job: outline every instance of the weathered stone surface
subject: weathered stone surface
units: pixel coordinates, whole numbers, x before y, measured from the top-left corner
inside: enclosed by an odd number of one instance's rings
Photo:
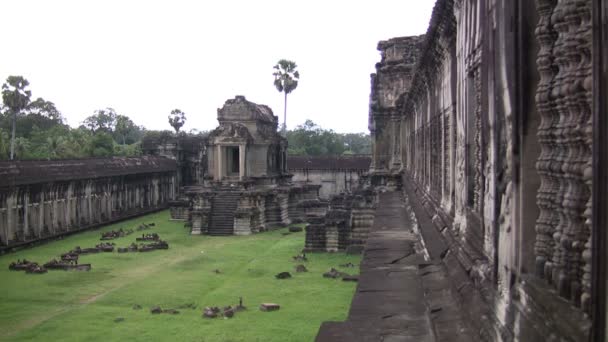
[[[299,273],[306,272],[308,272],[308,270],[305,266],[300,264],[295,267],[295,271]]]
[[[425,251],[431,262],[421,276],[430,283],[429,298],[454,291],[446,284],[452,282],[458,290],[454,298],[468,304],[464,314],[476,333],[475,340],[588,340],[591,333],[603,330],[605,306],[602,300],[601,314],[589,315],[594,291],[605,292],[605,277],[606,254],[593,248],[605,245],[605,178],[599,167],[605,158],[593,153],[605,149],[604,135],[606,106],[603,100],[606,82],[605,27],[608,17],[606,8],[588,0],[487,1],[437,0],[426,36],[395,38],[379,44],[382,58],[372,79],[369,125],[373,142],[370,181],[379,190],[404,187],[417,220],[425,244],[414,248]],[[433,318],[444,323],[442,316],[458,310],[449,302],[430,307]],[[436,340],[454,340],[459,328],[437,324]],[[547,313],[546,308],[560,309],[560,317]],[[560,302],[571,304],[566,315]]]
[[[280,279],[286,279],[291,278],[291,274],[288,272],[281,272],[277,274],[276,273],[275,278]]]
[[[162,313],[162,311],[161,307],[157,306],[155,306],[151,308],[150,311],[153,314],[158,314]]]
[[[263,311],[267,312],[270,311],[276,311],[280,309],[280,305],[273,303],[262,303],[260,306],[260,310]]]
[[[214,318],[218,317],[219,312],[220,312],[219,308],[215,307],[205,307],[203,311],[203,317],[206,318]]]
[[[323,272],[323,277],[326,278],[333,278],[333,279],[341,277],[349,276],[349,275],[343,272],[341,272],[334,268],[331,268],[330,270],[324,273]]]
[[[121,157],[76,160],[0,162],[0,195],[0,249],[16,247],[35,241],[61,236],[140,214],[162,209],[175,194],[176,182],[176,165],[174,161],[152,156],[127,158]]]
[[[299,226],[290,226],[289,228],[289,232],[295,233],[293,232],[302,232],[303,230],[303,228]]]
[[[352,282],[358,282],[359,278],[359,276],[357,275],[345,275],[347,276],[343,276],[342,279],[343,281]]]

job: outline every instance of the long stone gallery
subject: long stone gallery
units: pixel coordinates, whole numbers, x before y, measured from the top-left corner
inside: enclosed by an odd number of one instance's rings
[[[268,235],[277,240],[293,238],[295,275],[278,268],[266,281],[292,283],[315,270],[315,261],[336,265],[315,276],[321,280],[340,279],[353,286],[343,316],[324,316],[312,332],[317,341],[608,341],[606,281],[607,275],[608,179],[608,5],[600,0],[437,0],[425,35],[388,38],[378,43],[380,58],[371,77],[368,126],[371,136],[371,155],[297,156],[288,154],[288,141],[279,130],[279,120],[271,108],[237,95],[217,109],[217,127],[206,135],[167,135],[143,139],[142,156],[38,161],[0,161],[0,252],[7,258],[109,225],[157,212],[167,212],[166,222],[184,227],[188,234],[177,248],[151,230],[164,222],[140,224],[137,239],[151,244],[120,247],[119,252],[150,251],[185,248],[207,256],[195,243],[221,241],[220,249],[229,249],[232,244]],[[12,264],[11,269],[43,274],[50,267],[96,271],[95,263],[77,266],[80,254],[115,251],[111,241],[87,250],[79,247],[62,254],[62,260],[33,266],[25,259]],[[241,298],[238,306],[203,308],[203,317],[237,320],[247,312]],[[301,313],[288,313],[289,307],[263,301],[260,308],[266,317],[283,312],[294,322]],[[296,296],[303,307],[308,298],[323,292],[323,288],[307,286]],[[122,238],[134,232],[122,228],[102,234],[102,239]],[[214,268],[214,278],[231,272]],[[154,308],[155,313],[175,313],[170,309]],[[248,263],[246,276],[258,277]],[[282,341],[299,340],[294,334]],[[337,283],[322,283],[329,289]]]

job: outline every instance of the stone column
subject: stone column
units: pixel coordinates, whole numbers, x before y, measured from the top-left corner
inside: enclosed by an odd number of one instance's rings
[[[223,170],[222,163],[222,149],[221,145],[218,144],[217,147],[216,159],[217,165],[217,173],[215,178],[217,181],[221,181],[222,179],[222,174]]]
[[[245,171],[245,155],[246,147],[244,144],[240,144],[239,147],[239,180],[243,180],[246,174]]]
[[[375,148],[376,150],[376,141],[375,143],[376,138],[375,134],[375,130],[370,129],[371,150],[372,153],[370,167],[370,172],[371,172],[375,171],[376,167],[376,158],[377,154]]]

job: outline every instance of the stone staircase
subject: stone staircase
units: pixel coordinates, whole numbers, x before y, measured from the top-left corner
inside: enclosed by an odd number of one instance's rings
[[[211,211],[211,217],[208,234],[214,236],[225,236],[234,234],[234,218],[240,196],[240,191],[235,191],[229,188],[221,188],[213,199]]]

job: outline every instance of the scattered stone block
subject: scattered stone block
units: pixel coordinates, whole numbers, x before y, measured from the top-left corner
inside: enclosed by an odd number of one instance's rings
[[[158,306],[154,306],[156,307],[152,307],[150,311],[153,314],[158,314],[162,313],[162,309]]]
[[[203,317],[206,318],[216,318],[218,315],[220,311],[221,310],[217,307],[205,307],[203,311]]]
[[[301,265],[297,265],[295,269],[297,273],[306,272],[308,272],[307,268],[303,265],[299,264]]]
[[[25,270],[25,273],[32,274],[42,274],[47,273],[47,269],[43,267],[36,264],[31,266]]]
[[[339,266],[343,268],[348,268],[355,267],[355,265],[349,262],[350,263],[342,264]]]
[[[282,272],[277,274],[276,273],[275,278],[280,279],[284,279],[291,278],[291,274],[288,272]]]
[[[224,308],[223,316],[228,318],[232,318],[233,317],[235,313],[235,309],[231,306],[228,306]]]
[[[114,248],[114,243],[107,243],[103,242],[99,244],[97,244],[95,248],[103,252],[113,252],[115,247]]]
[[[303,228],[299,226],[290,226],[289,228],[289,232],[295,233],[296,232],[302,232],[303,230]]]
[[[295,256],[294,256],[291,258],[295,261],[308,261],[308,260],[305,253],[303,252],[302,254]]]
[[[358,282],[359,276],[360,275],[350,275],[342,277],[342,280],[345,281],[354,282]]]
[[[324,273],[323,276],[323,277],[327,278],[331,278],[333,279],[341,277],[350,276],[347,274],[339,271],[334,268],[331,268],[329,271]]]
[[[25,259],[21,260],[20,259],[16,262],[12,262],[9,266],[9,270],[14,271],[25,271],[28,269],[39,265],[35,262],[31,262]]]
[[[272,311],[276,311],[280,309],[280,305],[273,303],[262,303],[260,306],[260,310],[263,311],[267,312]]]
[[[160,240],[160,236],[156,233],[152,233],[150,234],[142,234],[142,236],[136,238],[136,241],[156,241]]]
[[[173,314],[179,314],[180,312],[178,310],[174,309],[166,309],[162,310],[162,313]]]
[[[44,264],[44,267],[48,269],[64,270],[69,271],[67,270],[86,271],[90,271],[91,267],[91,264],[77,264],[77,261],[72,262],[60,261],[55,260],[57,259],[52,259],[52,260]]]

